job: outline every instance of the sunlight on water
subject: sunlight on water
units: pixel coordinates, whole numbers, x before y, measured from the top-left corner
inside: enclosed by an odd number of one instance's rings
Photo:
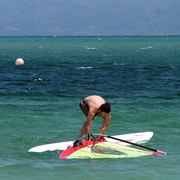
[[[179,132],[180,102],[180,53],[179,49],[180,45],[180,37],[67,37],[0,37],[0,47],[1,51],[0,58],[0,124],[1,128],[0,135],[0,163],[0,179],[75,179],[134,179],[159,179],[167,180],[179,178],[179,147],[178,143],[180,136]],[[90,94],[97,94],[105,98],[112,106],[112,118],[110,126],[107,132],[108,135],[114,135],[137,132],[149,131],[153,131],[154,135],[150,142],[146,143],[146,146],[161,150],[167,152],[167,156],[158,156],[128,159],[75,160],[59,160],[59,155],[62,151],[57,151],[41,153],[28,153],[28,149],[35,146],[43,144],[65,141],[76,140],[82,125],[86,119],[79,108],[79,104],[82,99]],[[102,125],[102,118],[96,118],[91,129],[92,133],[98,133]],[[24,65],[20,66],[15,66],[14,62],[18,57],[22,57],[24,61]]]

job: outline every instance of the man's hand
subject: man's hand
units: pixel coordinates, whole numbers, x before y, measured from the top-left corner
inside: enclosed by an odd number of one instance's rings
[[[100,138],[100,136],[98,136],[92,140],[94,141],[92,142],[97,143]]]
[[[73,144],[73,147],[76,147],[82,145],[82,140],[78,140],[80,139],[76,140]]]

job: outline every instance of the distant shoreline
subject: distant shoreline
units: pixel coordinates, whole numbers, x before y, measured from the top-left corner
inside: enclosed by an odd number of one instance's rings
[[[64,35],[61,36],[45,35],[36,36],[36,35],[33,36],[29,35],[31,36],[26,35],[22,36],[24,35],[20,36],[2,36],[4,35],[0,36],[0,37],[4,38],[2,37],[12,37],[10,38],[14,37],[16,38],[17,37],[55,37],[53,38],[60,37],[179,37],[180,35],[66,35],[62,36]]]

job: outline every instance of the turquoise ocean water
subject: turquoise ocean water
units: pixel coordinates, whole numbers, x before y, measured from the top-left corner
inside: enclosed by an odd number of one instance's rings
[[[169,37],[164,36],[160,37],[0,37],[0,179],[5,180],[34,180],[79,179],[116,180],[120,179],[127,180],[177,180],[180,176],[180,95],[180,37]],[[138,158],[122,159],[80,160],[59,160],[60,151],[40,153],[29,153],[28,149],[38,145],[63,141],[76,140],[85,119],[79,107],[80,102],[85,96],[96,94],[104,97],[107,102],[111,102],[112,108],[112,117],[111,124],[107,132],[108,135],[113,135],[136,132],[153,131],[154,135],[152,139],[144,145],[167,152],[166,156],[154,156]],[[98,133],[102,125],[102,118],[96,118],[92,125],[91,132]],[[15,66],[14,61],[21,56],[26,63],[22,66]]]

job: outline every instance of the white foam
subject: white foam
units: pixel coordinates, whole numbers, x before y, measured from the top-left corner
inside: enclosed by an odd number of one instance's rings
[[[113,63],[113,65],[120,66],[124,66],[124,63]]]
[[[79,68],[75,68],[78,69],[92,69],[94,67],[77,67]]]
[[[151,49],[153,47],[149,46],[147,47],[145,47],[139,48],[143,50],[144,49]]]
[[[95,50],[97,48],[93,47],[89,47],[85,46],[86,49],[89,50]]]

